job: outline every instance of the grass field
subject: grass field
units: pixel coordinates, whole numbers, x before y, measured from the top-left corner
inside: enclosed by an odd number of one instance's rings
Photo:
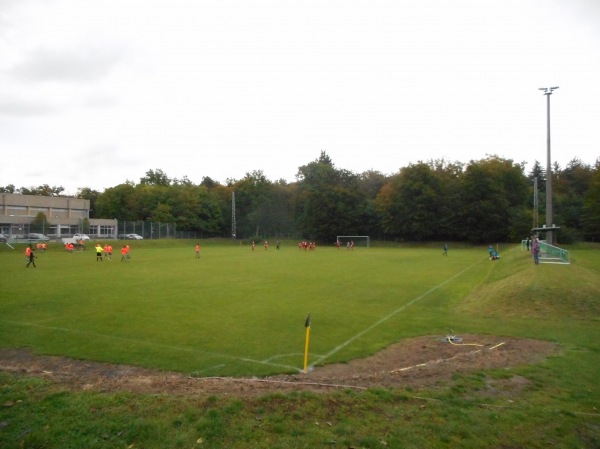
[[[447,327],[460,328],[461,316],[448,317],[447,306],[483,279],[490,268],[485,251],[456,249],[450,257],[441,257],[441,250],[425,249],[397,250],[357,248],[353,251],[319,248],[315,252],[301,251],[290,245],[279,250],[257,248],[254,252],[245,246],[203,246],[200,259],[196,259],[192,244],[164,247],[134,243],[131,260],[121,263],[117,248],[112,261],[98,262],[92,250],[70,254],[54,247],[37,258],[37,268],[26,269],[21,251],[1,254],[8,263],[3,270],[7,277],[3,290],[1,339],[8,346],[28,346],[41,353],[66,355],[79,358],[116,361],[189,372],[202,372],[212,375],[261,375],[303,368],[304,324],[308,312],[312,317],[311,364],[347,360],[372,353],[405,336],[446,332]]]
[[[254,252],[246,245],[202,241],[201,259],[195,259],[193,241],[132,241],[132,260],[120,262],[120,242],[115,242],[114,260],[98,262],[92,249],[69,255],[56,245],[36,259],[37,268],[25,268],[24,248],[0,248],[0,346],[4,348],[29,347],[38,353],[138,365],[209,376],[258,376],[302,370],[306,315],[311,314],[310,366],[362,358],[402,339],[422,335],[445,335],[449,327],[456,332],[534,338],[559,342],[564,351],[540,365],[522,367],[510,375],[526,376],[534,386],[519,401],[519,407],[508,408],[491,400],[490,409],[476,405],[486,401],[478,393],[485,378],[507,373],[482,373],[472,378],[459,378],[445,389],[419,393],[432,399],[425,408],[407,398],[407,392],[338,393],[324,397],[305,395],[260,399],[251,404],[232,400],[194,404],[170,398],[128,397],[125,402],[135,401],[137,410],[153,416],[144,421],[139,412],[127,420],[122,398],[71,394],[61,397],[67,408],[89,408],[91,403],[107,401],[109,412],[101,426],[122,428],[116,445],[113,430],[97,430],[79,422],[87,430],[82,434],[73,429],[77,424],[52,401],[55,394],[39,383],[3,375],[1,400],[12,401],[15,395],[29,398],[31,412],[55,412],[64,428],[56,436],[19,430],[17,407],[0,411],[0,442],[9,447],[125,447],[135,441],[137,447],[332,447],[549,447],[599,447],[600,443],[600,275],[600,251],[591,245],[570,248],[572,265],[535,265],[518,246],[500,248],[501,260],[489,262],[486,249],[451,245],[448,257],[442,256],[441,245],[344,249],[318,247],[314,252],[299,251],[293,242],[285,242],[280,251],[258,247]],[[317,429],[303,421],[307,413],[336,423]],[[78,433],[70,446],[60,435]],[[267,418],[264,426],[256,427],[256,413]],[[97,437],[99,431],[111,438]]]

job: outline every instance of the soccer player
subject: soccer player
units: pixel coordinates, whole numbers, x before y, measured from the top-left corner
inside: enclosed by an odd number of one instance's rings
[[[200,245],[197,243],[195,247],[195,250],[196,258],[200,258]]]
[[[96,260],[98,261],[102,261],[103,259],[103,247],[99,244],[101,243],[97,243],[95,248],[96,250]]]
[[[28,264],[27,262],[26,268],[28,268],[30,264],[33,264],[34,268],[36,268],[35,261],[34,263],[35,254],[33,249],[31,245],[30,245],[26,248],[26,252],[25,252],[28,259]]]

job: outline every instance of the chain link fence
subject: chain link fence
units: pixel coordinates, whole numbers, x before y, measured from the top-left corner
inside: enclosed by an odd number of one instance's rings
[[[200,232],[198,231],[182,231],[177,229],[176,223],[168,223],[141,221],[119,221],[117,233],[117,238],[123,238],[128,234],[136,234],[146,239],[162,239],[166,238],[185,239],[198,239],[214,237],[214,234]]]

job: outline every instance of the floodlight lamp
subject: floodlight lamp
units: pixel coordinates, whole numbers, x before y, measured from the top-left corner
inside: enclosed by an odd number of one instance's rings
[[[544,91],[544,94],[547,95],[551,95],[553,91],[554,90],[559,88],[559,86],[555,86],[555,87],[542,88],[538,88],[538,90],[540,90]]]

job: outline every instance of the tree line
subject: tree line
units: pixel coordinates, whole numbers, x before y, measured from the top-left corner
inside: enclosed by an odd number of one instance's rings
[[[230,237],[233,232],[237,238],[301,238],[327,243],[334,242],[337,235],[369,235],[373,239],[401,241],[464,241],[479,243],[520,241],[531,234],[532,226],[545,224],[546,172],[537,160],[528,174],[523,165],[494,155],[467,163],[433,160],[411,164],[388,176],[372,170],[359,174],[337,167],[323,150],[317,159],[298,168],[295,182],[271,181],[259,170],[247,173],[242,180],[229,179],[224,185],[205,176],[199,185],[187,179],[171,179],[160,169],[147,171],[138,183],[128,181],[100,192],[87,188],[80,188],[76,197],[91,200],[91,218],[116,218],[121,221],[147,221],[175,223],[178,229],[209,237]],[[592,167],[575,158],[564,169],[554,164],[552,171],[554,223],[560,227],[558,242],[569,243],[579,240],[600,241],[600,158]],[[64,188],[45,185],[34,188],[8,186],[0,188],[2,192],[37,195],[62,196]],[[539,199],[534,208],[534,197]]]

